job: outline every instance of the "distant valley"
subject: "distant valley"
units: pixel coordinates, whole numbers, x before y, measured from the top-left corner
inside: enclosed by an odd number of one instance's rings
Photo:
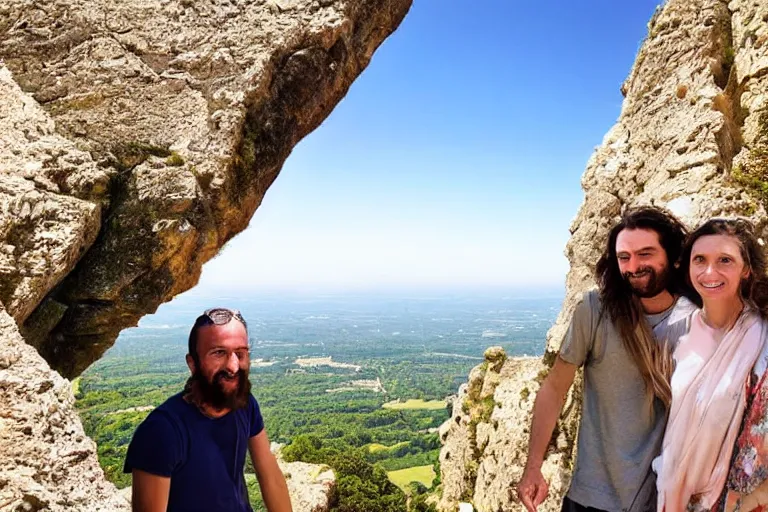
[[[100,461],[109,479],[121,487],[130,485],[130,476],[122,474],[122,461],[134,429],[151,409],[182,388],[188,374],[184,360],[189,329],[196,316],[207,307],[221,305],[240,309],[248,322],[252,354],[251,376],[253,391],[262,408],[270,438],[284,445],[286,458],[346,466],[338,457],[359,457],[360,462],[387,473],[387,482],[378,481],[380,505],[365,504],[380,510],[397,510],[404,491],[413,495],[439,484],[437,427],[449,417],[447,397],[455,393],[472,368],[481,362],[484,349],[492,345],[502,346],[510,356],[542,354],[546,331],[553,324],[563,298],[555,294],[510,294],[505,296],[351,297],[206,298],[192,295],[181,296],[141,321],[139,327],[124,331],[113,347],[75,382],[78,407],[87,432],[98,442]],[[254,509],[259,510],[258,486],[250,478]],[[339,499],[364,499],[357,494]]]

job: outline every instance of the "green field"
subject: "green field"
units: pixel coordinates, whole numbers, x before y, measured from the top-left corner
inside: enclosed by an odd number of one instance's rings
[[[376,453],[386,451],[394,450],[401,447],[409,445],[409,442],[405,441],[404,442],[400,442],[390,446],[385,445],[377,443],[373,443],[367,446],[370,453]]]
[[[435,474],[432,464],[431,465],[419,466],[388,472],[387,474],[390,480],[396,485],[404,491],[406,491],[409,483],[414,482],[420,482],[428,488],[431,487]]]
[[[422,399],[409,399],[404,402],[396,401],[386,402],[382,407],[387,409],[404,410],[416,410],[420,409],[427,410],[438,410],[446,408],[446,402],[443,400],[434,400],[426,401]]]

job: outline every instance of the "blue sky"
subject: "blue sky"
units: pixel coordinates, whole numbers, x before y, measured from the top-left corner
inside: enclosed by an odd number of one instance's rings
[[[401,26],[378,50],[370,64],[328,119],[296,147],[246,230],[227,245],[219,256],[205,266],[198,291],[242,291],[333,292],[349,290],[562,287],[568,266],[563,251],[569,235],[568,228],[583,198],[579,180],[590,155],[619,115],[622,98],[618,89],[629,72],[657,0],[608,1],[417,0]]]

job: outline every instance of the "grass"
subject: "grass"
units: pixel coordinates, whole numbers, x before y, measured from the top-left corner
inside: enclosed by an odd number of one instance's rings
[[[122,143],[117,145],[112,148],[111,152],[114,158],[112,165],[120,172],[126,172],[146,161],[149,156],[153,156],[159,158],[167,158],[172,156],[172,152],[166,148],[143,142],[133,141],[135,142]]]
[[[428,488],[430,488],[435,475],[434,470],[432,465],[427,465],[423,466],[419,466],[393,471],[387,473],[389,479],[396,485],[406,493],[408,484],[412,482],[420,482]]]
[[[52,104],[52,109],[54,113],[61,113],[65,112],[91,109],[103,103],[106,99],[102,94],[96,93],[90,94],[82,94],[66,99],[60,100]]]
[[[183,166],[184,164],[184,159],[176,152],[172,152],[170,156],[165,160],[166,165],[171,166]]]
[[[394,401],[383,404],[382,407],[386,409],[403,410],[416,410],[420,409],[427,410],[438,410],[446,408],[446,402],[441,400],[424,401],[423,399],[409,399],[405,402]]]
[[[378,443],[373,443],[367,446],[370,453],[375,453],[392,450],[399,448],[399,447],[408,445],[410,443],[407,441],[403,441],[390,446],[383,445]]]

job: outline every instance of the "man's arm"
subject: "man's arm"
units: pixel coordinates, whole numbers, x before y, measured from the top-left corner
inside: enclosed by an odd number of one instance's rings
[[[293,512],[287,485],[282,472],[279,467],[275,457],[271,452],[266,430],[262,429],[260,433],[249,439],[249,450],[261,491],[262,497],[268,512]]]
[[[554,364],[539,390],[534,404],[532,424],[530,431],[527,461],[523,475],[517,487],[519,498],[529,512],[534,512],[537,508],[546,498],[548,494],[548,485],[541,473],[541,468],[546,451],[564,402],[565,397],[573,382],[577,366],[567,362],[558,356]]]
[[[151,474],[141,470],[133,469],[132,474],[132,512],[165,512],[168,506],[170,486],[170,477],[165,477]]]

